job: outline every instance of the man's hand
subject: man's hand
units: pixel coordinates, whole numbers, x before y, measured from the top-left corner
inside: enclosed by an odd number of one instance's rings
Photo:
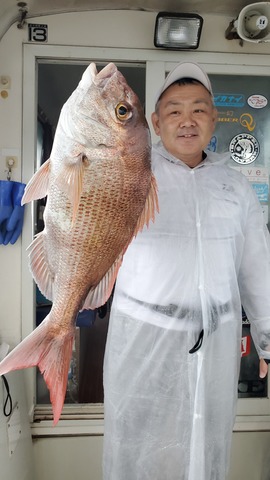
[[[260,378],[265,378],[268,372],[268,365],[264,360],[262,357],[260,360],[259,374]]]

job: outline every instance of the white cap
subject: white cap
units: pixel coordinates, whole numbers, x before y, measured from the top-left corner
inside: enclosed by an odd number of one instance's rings
[[[187,62],[185,63],[180,63],[170,72],[166,78],[164,83],[160,89],[157,93],[155,103],[157,102],[164,91],[171,85],[178,80],[185,78],[191,78],[198,81],[203,84],[213,97],[212,87],[208,76],[206,73],[198,64],[194,63]]]

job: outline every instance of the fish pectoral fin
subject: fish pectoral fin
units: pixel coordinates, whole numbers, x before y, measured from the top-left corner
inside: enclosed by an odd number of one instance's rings
[[[5,357],[0,364],[0,375],[3,375],[11,371],[36,366],[38,366],[50,391],[50,398],[52,405],[55,425],[58,421],[63,407],[66,391],[69,367],[72,354],[72,350],[75,333],[75,327],[71,329],[63,336],[63,331],[56,337],[51,331],[51,326],[53,322],[49,322],[50,313],[44,321]]]
[[[158,190],[156,180],[153,174],[151,174],[150,187],[150,189],[147,197],[146,200],[144,208],[138,220],[134,235],[136,236],[137,233],[142,230],[146,224],[148,228],[148,226],[151,219],[154,223],[155,218],[155,214],[159,212],[158,195]]]
[[[27,250],[29,251],[29,266],[34,279],[38,286],[42,294],[49,300],[53,301],[53,288],[54,280],[47,261],[44,244],[45,233],[43,231],[37,235],[29,246]]]
[[[74,223],[78,209],[80,201],[82,191],[83,187],[83,178],[85,169],[89,162],[86,156],[81,154],[76,157],[68,159],[63,163],[63,167],[60,172],[56,180],[56,184],[61,190],[65,192],[69,199],[72,206],[73,213],[72,214],[72,220]]]
[[[50,159],[48,159],[37,171],[30,180],[26,186],[24,194],[21,203],[22,205],[31,201],[36,200],[43,198],[47,196],[49,182],[50,170]]]
[[[91,288],[86,298],[81,310],[88,309],[94,309],[104,305],[110,296],[118,273],[120,267],[122,263],[123,257],[122,253],[113,264],[112,266],[104,276],[95,288]]]

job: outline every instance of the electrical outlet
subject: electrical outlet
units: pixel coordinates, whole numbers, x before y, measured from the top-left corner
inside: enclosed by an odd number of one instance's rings
[[[18,159],[16,156],[6,156],[5,159],[6,163],[6,167],[9,168],[15,168],[17,167]]]

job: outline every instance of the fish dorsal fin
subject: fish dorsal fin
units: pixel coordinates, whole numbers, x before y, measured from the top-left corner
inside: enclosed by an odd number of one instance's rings
[[[121,254],[114,263],[96,287],[91,289],[88,294],[81,310],[88,309],[94,309],[100,306],[104,305],[110,296],[120,267],[122,263],[123,258],[123,254]]]
[[[31,201],[36,200],[43,198],[47,196],[49,182],[50,170],[50,159],[48,159],[37,171],[30,180],[26,186],[24,194],[22,198],[22,205]]]
[[[151,219],[154,222],[156,212],[159,213],[158,198],[157,187],[156,180],[153,174],[151,174],[150,187],[150,189],[147,197],[146,200],[144,208],[138,220],[136,228],[134,234],[135,235],[140,231],[141,231],[146,224],[148,228],[148,226]]]
[[[86,165],[89,164],[88,158],[80,154],[78,157],[69,159],[63,163],[63,168],[61,168],[61,172],[58,176],[56,180],[57,185],[60,189],[66,193],[69,199],[72,206],[72,220],[74,223],[78,209],[80,201],[82,191],[83,187],[83,178]]]
[[[53,285],[54,281],[52,273],[49,268],[45,252],[44,245],[44,232],[41,232],[35,237],[33,241],[29,246],[27,250],[29,251],[29,264],[33,277],[39,288],[41,292],[48,300],[53,301]]]

